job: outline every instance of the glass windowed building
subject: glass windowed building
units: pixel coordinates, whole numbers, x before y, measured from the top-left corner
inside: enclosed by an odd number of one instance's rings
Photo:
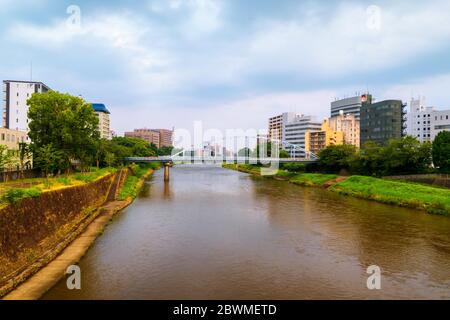
[[[406,114],[405,109],[406,105],[400,100],[387,100],[375,103],[363,103],[361,108],[360,133],[361,146],[363,147],[367,141],[372,141],[382,145],[384,145],[391,139],[403,137],[405,135],[406,125]]]

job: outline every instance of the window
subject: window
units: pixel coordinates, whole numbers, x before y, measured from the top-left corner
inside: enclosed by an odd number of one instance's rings
[[[4,141],[5,139],[5,135],[3,132],[1,135],[1,140]]]

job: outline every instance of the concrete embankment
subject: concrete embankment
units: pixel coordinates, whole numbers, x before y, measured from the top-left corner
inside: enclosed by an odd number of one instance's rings
[[[94,182],[84,185],[43,193],[39,198],[25,199],[18,204],[0,210],[0,224],[1,244],[0,259],[2,263],[0,289],[0,295],[7,299],[37,299],[55,284],[65,273],[67,267],[77,262],[82,257],[113,215],[131,203],[134,199],[130,198],[120,201],[116,200],[121,189],[127,179],[129,170],[123,170],[114,174],[110,174]],[[139,181],[141,187],[145,178],[154,171],[150,170]]]

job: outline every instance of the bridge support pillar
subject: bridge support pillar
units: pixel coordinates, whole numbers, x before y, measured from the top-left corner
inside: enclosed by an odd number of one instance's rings
[[[170,179],[170,164],[168,163],[164,163],[164,181],[168,182]]]

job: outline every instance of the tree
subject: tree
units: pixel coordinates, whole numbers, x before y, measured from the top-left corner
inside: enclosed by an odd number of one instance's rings
[[[335,145],[333,146],[329,146],[319,152],[319,166],[327,172],[338,172],[343,169],[349,170],[351,161],[355,157],[356,153],[356,147],[352,145]]]
[[[20,175],[20,179],[24,177],[24,172],[25,168],[31,164],[31,152],[30,147],[27,143],[21,142],[19,144],[18,156],[19,160]]]
[[[384,162],[381,146],[376,143],[372,141],[367,141],[364,145],[360,151],[350,160],[350,168],[353,173],[357,173],[363,175],[375,176],[379,176],[383,170],[383,166]]]
[[[279,157],[282,158],[290,158],[290,154],[285,150],[280,150]]]
[[[450,131],[443,131],[438,134],[434,140],[432,147],[432,158],[434,166],[438,168],[440,172],[445,173],[450,173]]]
[[[172,155],[172,152],[174,148],[173,146],[163,146],[157,150],[158,157],[159,156],[168,156]]]
[[[116,137],[112,139],[112,143],[115,144],[129,148],[128,158],[133,156],[138,157],[147,157],[156,156],[157,147],[151,145],[143,139],[136,138],[120,137]]]
[[[64,156],[63,152],[56,150],[50,143],[36,150],[36,155],[35,160],[36,166],[40,168],[44,173],[47,180],[49,175],[49,174],[57,169],[58,169],[61,160]]]
[[[8,147],[4,145],[0,145],[0,171],[5,171],[5,169],[9,167],[12,163],[13,162],[13,158],[11,152],[6,148]]]
[[[251,150],[248,148],[247,147],[240,149],[238,152],[238,157],[250,157]]]
[[[107,152],[105,155],[105,162],[108,167],[113,167],[115,163],[116,159],[114,154],[110,152]]]
[[[95,142],[99,140],[98,119],[90,104],[86,103],[82,98],[60,93],[55,91],[50,91],[45,93],[35,93],[27,102],[29,106],[28,117],[30,119],[29,126],[29,136],[33,142],[33,146],[34,150],[42,150],[46,146],[51,145],[54,150],[58,150],[61,157],[60,165],[65,168],[69,168],[71,160],[77,160],[81,162],[82,167],[86,167],[95,155]]]
[[[384,175],[395,175],[402,174],[419,173],[425,171],[431,164],[431,145],[428,143],[421,144],[415,137],[407,136],[403,138],[390,140],[386,147],[382,148],[381,152],[381,156],[383,160],[383,170],[381,173]]]

